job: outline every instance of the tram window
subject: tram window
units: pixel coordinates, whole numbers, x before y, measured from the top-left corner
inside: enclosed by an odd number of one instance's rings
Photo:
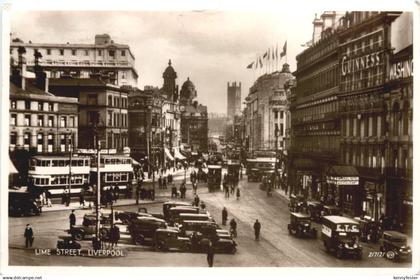
[[[51,185],[57,185],[58,183],[58,178],[56,177],[52,177],[51,180]]]
[[[121,178],[119,173],[115,173],[117,174],[114,174],[114,181],[116,182],[120,181],[120,177]]]
[[[54,167],[58,166],[58,160],[52,160],[52,166]]]
[[[100,164],[104,164],[105,160],[102,158],[100,158]]]
[[[83,166],[84,165],[84,161],[83,160],[79,160],[77,161],[78,165],[79,166]]]
[[[125,173],[121,175],[121,181],[127,181],[127,174]]]
[[[64,163],[65,166],[69,166],[69,160],[65,160]]]
[[[107,175],[106,173],[106,181],[108,182],[112,182],[113,180],[113,174],[112,173],[108,173]]]
[[[60,167],[64,166],[64,161],[63,160],[59,160],[58,162],[58,166],[62,166]]]
[[[59,180],[60,184],[67,184],[67,176],[63,176],[62,177],[61,176]]]

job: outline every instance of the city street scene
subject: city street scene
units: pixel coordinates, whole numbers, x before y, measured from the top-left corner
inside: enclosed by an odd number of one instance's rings
[[[297,15],[280,11],[263,12],[203,11],[167,12],[21,11],[12,15],[10,39],[9,175],[8,262],[10,266],[161,267],[304,267],[412,268],[413,228],[413,13],[397,11],[303,11]]]

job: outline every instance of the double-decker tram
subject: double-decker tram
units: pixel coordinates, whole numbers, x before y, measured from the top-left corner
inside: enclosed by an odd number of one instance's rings
[[[132,164],[133,164],[131,157],[127,155],[121,154],[100,154],[100,164],[99,168],[101,181],[101,189],[106,190],[113,187],[118,187],[119,191],[127,194],[131,193],[132,185],[131,185],[134,173]],[[97,160],[96,155],[92,157],[92,162],[90,172],[91,184],[97,185]]]
[[[82,156],[74,155],[71,160],[68,156],[35,156],[31,158],[29,166],[28,178],[31,187],[35,187],[43,191],[49,190],[53,196],[57,196],[63,193],[64,189],[69,189],[69,185],[71,187],[70,191],[72,195],[80,193],[81,189],[89,184],[90,176],[91,160],[89,156]]]

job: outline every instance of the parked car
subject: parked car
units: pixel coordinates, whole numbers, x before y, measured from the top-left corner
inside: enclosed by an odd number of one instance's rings
[[[164,219],[160,219],[153,217],[139,217],[130,223],[127,228],[131,236],[133,243],[137,245],[153,245],[154,241],[155,235],[156,230],[160,228],[167,228],[167,224]]]
[[[179,216],[181,213],[198,214],[199,214],[199,210],[200,211],[198,207],[193,206],[189,205],[191,206],[178,206],[170,208],[169,211],[168,218],[166,219],[171,226],[175,224],[177,222],[179,222]]]
[[[82,225],[75,225],[68,231],[72,238],[78,241],[80,241],[95,234],[96,232],[96,216],[93,214],[84,214]],[[99,235],[101,239],[108,239],[110,231],[111,225],[111,220],[109,216],[100,216],[100,224],[101,226],[99,230]]]
[[[334,252],[337,258],[342,258],[345,256],[353,256],[358,259],[362,259],[362,247],[359,243],[360,231],[359,223],[353,219],[345,217],[339,216],[324,216],[321,221],[322,223],[322,239],[325,247],[328,252]]]
[[[315,228],[311,227],[311,223],[310,216],[306,214],[300,213],[296,213],[292,212],[290,215],[290,222],[287,227],[290,235],[291,234],[292,234],[298,237],[307,237],[316,238],[317,234],[317,230]]]
[[[306,203],[304,197],[301,195],[297,195],[293,194],[290,196],[289,207],[290,211],[293,212],[300,212],[302,207],[303,207],[305,203]]]
[[[40,215],[42,212],[42,206],[37,201],[33,194],[25,191],[9,190],[9,216],[21,216]]]
[[[208,238],[213,241],[218,239],[217,232],[218,226],[215,222],[209,221],[200,221],[188,220],[184,220],[179,227],[182,235],[190,237],[195,231],[195,233],[199,233],[204,237]]]
[[[307,204],[309,213],[312,221],[318,222],[321,220],[321,216],[322,206],[321,202],[317,201],[308,201]]]
[[[72,237],[68,236],[64,237],[61,237],[61,240],[58,240],[57,243],[57,249],[80,249],[81,247],[80,243],[76,242]]]
[[[193,204],[181,201],[169,201],[164,203],[163,204],[163,219],[168,220],[169,218],[169,209],[173,207],[180,206],[190,206]]]
[[[210,221],[215,222],[215,221],[211,216],[207,214],[203,214],[199,213],[198,214],[194,213],[180,213],[176,221],[174,222],[179,223],[181,223],[185,220],[189,220],[206,221]]]
[[[384,232],[380,241],[380,251],[385,252],[385,257],[392,260],[399,261],[411,261],[412,256],[412,252],[411,248],[407,244],[407,236],[399,232],[395,231],[384,231]]]
[[[195,252],[206,252],[211,241],[212,243],[214,247],[214,251],[217,253],[228,253],[232,254],[236,253],[237,249],[237,244],[233,239],[229,238],[221,238],[212,241],[207,237],[198,232],[196,233],[190,237],[191,239],[192,251]]]
[[[366,217],[362,218],[354,218],[359,222],[360,226],[361,235],[360,237],[361,241],[366,242],[372,242],[374,243],[378,241],[380,236],[379,229],[379,224],[376,222]]]
[[[156,249],[166,251],[172,249],[177,249],[183,251],[190,251],[191,249],[191,242],[189,238],[180,236],[180,231],[174,228],[160,228],[156,230],[155,235],[155,245]]]

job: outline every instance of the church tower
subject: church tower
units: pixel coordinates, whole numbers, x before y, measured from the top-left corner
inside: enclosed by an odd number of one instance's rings
[[[168,66],[163,73],[163,77],[164,81],[162,91],[163,89],[164,94],[167,96],[170,101],[177,102],[178,98],[178,87],[176,83],[177,74],[174,69],[171,65],[171,60],[169,60],[168,65]]]

